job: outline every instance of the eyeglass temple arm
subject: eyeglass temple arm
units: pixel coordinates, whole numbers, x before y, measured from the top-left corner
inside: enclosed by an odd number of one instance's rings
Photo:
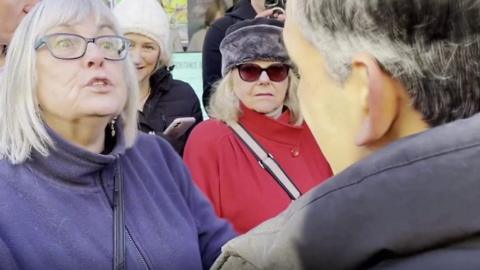
[[[47,43],[45,42],[44,38],[42,38],[36,42],[34,48],[36,50],[37,50],[41,47]]]

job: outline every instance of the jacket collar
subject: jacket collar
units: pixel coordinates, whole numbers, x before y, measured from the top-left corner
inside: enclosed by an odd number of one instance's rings
[[[121,155],[125,153],[125,139],[123,133],[123,125],[117,120],[116,127],[116,134],[114,138],[110,134],[110,125],[106,129],[106,144],[113,144],[112,150],[107,154],[99,154],[88,151],[72,144],[64,139],[50,128],[46,128],[54,144],[54,148],[50,150],[49,155],[45,157],[33,150],[31,157],[25,164],[32,170],[35,175],[40,175],[44,177],[66,185],[73,186],[91,187],[99,185],[96,182],[97,177],[90,177],[116,161]]]
[[[305,128],[305,123],[299,126],[294,125],[289,123],[291,115],[289,110],[285,110],[278,119],[274,119],[250,109],[241,104],[242,115],[240,116],[239,121],[247,129],[251,132],[270,139],[270,140],[289,145],[297,143],[295,139],[300,137]]]
[[[168,79],[172,77],[170,71],[166,69],[168,68],[162,67],[153,74],[151,76],[149,80],[151,89],[152,89],[152,95],[154,91],[155,92],[168,92],[169,89],[169,85],[165,85],[165,82],[169,80]]]
[[[149,80],[151,89],[151,92],[144,105],[143,112],[145,114],[150,114],[151,109],[155,108],[163,95],[170,91],[173,78],[170,71],[166,67],[162,67],[153,74],[151,76]]]

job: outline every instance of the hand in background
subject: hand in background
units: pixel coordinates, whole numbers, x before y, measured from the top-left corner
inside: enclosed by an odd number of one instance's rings
[[[273,18],[281,21],[285,21],[286,17],[285,12],[282,8],[276,7],[277,8],[268,9],[261,12],[257,14],[255,18],[262,17]]]

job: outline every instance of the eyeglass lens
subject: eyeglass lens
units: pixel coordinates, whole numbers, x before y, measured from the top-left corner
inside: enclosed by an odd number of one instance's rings
[[[288,75],[289,66],[284,64],[273,64],[266,68],[263,68],[256,64],[249,63],[237,66],[241,79],[248,82],[252,82],[258,80],[262,72],[265,70],[270,80],[276,82],[280,82],[286,79]]]
[[[87,48],[88,40],[78,35],[70,34],[54,34],[47,37],[47,46],[54,56],[61,59],[75,59],[83,56]],[[117,36],[100,36],[94,39],[95,44],[102,52],[105,56],[106,59],[115,60],[122,60],[126,55],[128,47],[125,40]]]

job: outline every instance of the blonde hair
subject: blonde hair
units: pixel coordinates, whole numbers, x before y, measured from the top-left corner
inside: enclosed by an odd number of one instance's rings
[[[214,85],[215,90],[212,95],[207,110],[210,117],[223,121],[227,123],[232,122],[237,122],[242,113],[240,106],[240,100],[234,92],[233,85],[233,77],[232,72],[236,72],[236,69],[232,69],[220,80]],[[302,125],[303,119],[300,111],[300,107],[297,92],[298,82],[299,80],[291,69],[288,77],[289,81],[287,92],[285,97],[284,104],[289,110],[291,114],[290,124],[291,123],[297,126]]]
[[[36,58],[35,43],[53,27],[63,24],[77,24],[92,16],[98,22],[108,23],[116,34],[121,34],[116,21],[111,12],[102,1],[94,0],[43,0],[26,16],[18,27],[10,44],[7,55],[4,76],[0,83],[0,159],[7,159],[15,164],[24,162],[34,150],[45,156],[49,154],[49,149],[54,147],[53,142],[46,129],[39,109],[37,97]],[[127,102],[120,116],[124,126],[124,134],[127,148],[134,144],[137,132],[137,119],[136,104],[138,92],[138,87],[134,65],[128,60],[123,62],[128,95]]]

